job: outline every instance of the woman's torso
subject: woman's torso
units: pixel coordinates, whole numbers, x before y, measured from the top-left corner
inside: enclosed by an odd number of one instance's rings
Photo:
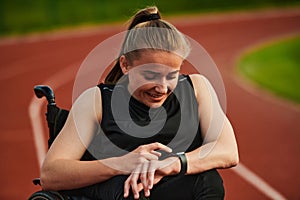
[[[114,85],[100,84],[98,86],[101,91],[102,101],[102,113],[101,128],[98,132],[88,148],[88,150],[96,160],[114,156],[119,156],[129,152],[141,145],[155,142],[159,142],[168,146],[173,149],[173,152],[188,152],[198,147],[202,144],[202,140],[199,122],[198,107],[191,81],[189,76],[180,75],[178,83],[175,89],[166,100],[160,108],[150,108],[133,98],[128,92],[126,83]]]

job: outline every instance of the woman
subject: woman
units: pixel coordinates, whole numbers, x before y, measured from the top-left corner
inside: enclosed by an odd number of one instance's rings
[[[195,74],[187,76],[180,74],[181,65],[189,53],[190,49],[188,41],[175,27],[162,19],[156,7],[148,7],[138,12],[133,18],[122,46],[119,58],[105,80],[105,84],[101,84],[84,92],[73,105],[66,123],[60,134],[50,148],[42,167],[41,174],[41,182],[44,190],[62,190],[67,194],[75,195],[79,194],[94,199],[137,199],[141,198],[160,199],[224,199],[224,190],[222,180],[215,168],[228,168],[234,166],[238,163],[238,150],[233,130],[228,120],[218,104],[216,96],[211,86],[205,77]]]

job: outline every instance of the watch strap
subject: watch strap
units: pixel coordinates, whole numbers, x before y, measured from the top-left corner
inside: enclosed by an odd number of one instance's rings
[[[180,152],[175,154],[179,157],[180,161],[181,167],[180,171],[178,175],[185,175],[187,171],[187,160],[186,156],[184,152]]]

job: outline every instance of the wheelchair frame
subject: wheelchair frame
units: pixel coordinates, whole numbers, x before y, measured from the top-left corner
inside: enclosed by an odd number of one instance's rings
[[[48,125],[49,133],[48,144],[48,148],[49,148],[63,127],[69,114],[69,110],[67,110],[60,108],[56,105],[54,92],[50,86],[44,85],[38,85],[34,87],[34,91],[37,98],[41,98],[45,97],[47,99],[48,105],[47,103],[46,120]],[[70,196],[66,195],[59,191],[52,191],[40,190],[35,192],[30,196],[28,200],[91,200],[84,196]],[[82,157],[81,160],[88,160],[95,159],[87,150]],[[34,185],[41,185],[40,178],[36,178],[32,180]]]
[[[69,113],[69,111],[64,109],[59,108],[56,104],[55,100],[55,96],[53,91],[52,88],[46,85],[38,85],[34,87],[34,92],[37,98],[41,98],[45,97],[46,98],[48,103],[47,105],[46,120],[48,125],[49,133],[48,143],[48,147],[49,149],[51,145],[57,136],[64,125]],[[85,197],[81,198],[82,197],[72,197],[61,194],[59,191],[52,191],[40,190],[38,191],[33,193],[29,198],[29,200],[73,200],[86,199]],[[33,184],[36,185],[41,185],[40,180],[40,178],[36,178],[34,179],[33,180]]]

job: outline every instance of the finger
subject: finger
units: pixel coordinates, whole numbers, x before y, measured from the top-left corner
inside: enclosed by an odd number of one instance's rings
[[[150,153],[157,156],[158,157],[160,157],[162,153],[159,152],[154,150],[151,150]]]
[[[172,152],[172,149],[168,147],[167,146],[162,144],[158,142],[154,142],[156,143],[151,143],[147,145],[145,145],[145,148],[150,152],[154,150],[162,150],[168,152]]]
[[[138,199],[139,197],[139,191],[137,185],[138,180],[142,169],[142,164],[138,165],[137,167],[131,175],[131,178],[129,182],[130,185],[135,199]]]
[[[158,157],[159,157],[163,154],[159,152],[154,150],[151,150],[150,153]]]
[[[126,180],[124,183],[124,196],[126,199],[129,195],[130,183],[129,182],[131,179],[131,174]]]
[[[143,187],[142,183],[138,183],[137,186],[139,192],[143,190],[144,187]]]
[[[147,187],[148,183],[147,185],[147,176],[148,162],[146,163],[144,163],[142,169],[141,173],[140,174],[140,179],[142,184],[144,188]]]
[[[150,162],[150,164],[148,170],[147,176],[148,188],[151,189],[153,188],[154,181],[154,177],[156,169],[156,164],[154,162]]]
[[[152,153],[146,152],[145,153],[141,153],[139,154],[145,158],[145,159],[150,160],[158,160],[160,155],[160,153],[158,152],[154,153],[150,152]]]
[[[144,193],[146,197],[150,195],[149,186],[147,181],[148,177],[147,179],[148,171],[148,167],[150,162],[145,162],[142,168],[142,173],[141,171],[140,179],[144,189]]]
[[[136,184],[138,177],[139,173],[138,172],[140,171],[141,167],[142,164],[139,164],[130,175],[126,180],[124,183],[124,196],[126,199],[129,195],[129,191],[131,187],[132,189],[135,181]],[[134,190],[134,189],[132,190],[135,195]]]

